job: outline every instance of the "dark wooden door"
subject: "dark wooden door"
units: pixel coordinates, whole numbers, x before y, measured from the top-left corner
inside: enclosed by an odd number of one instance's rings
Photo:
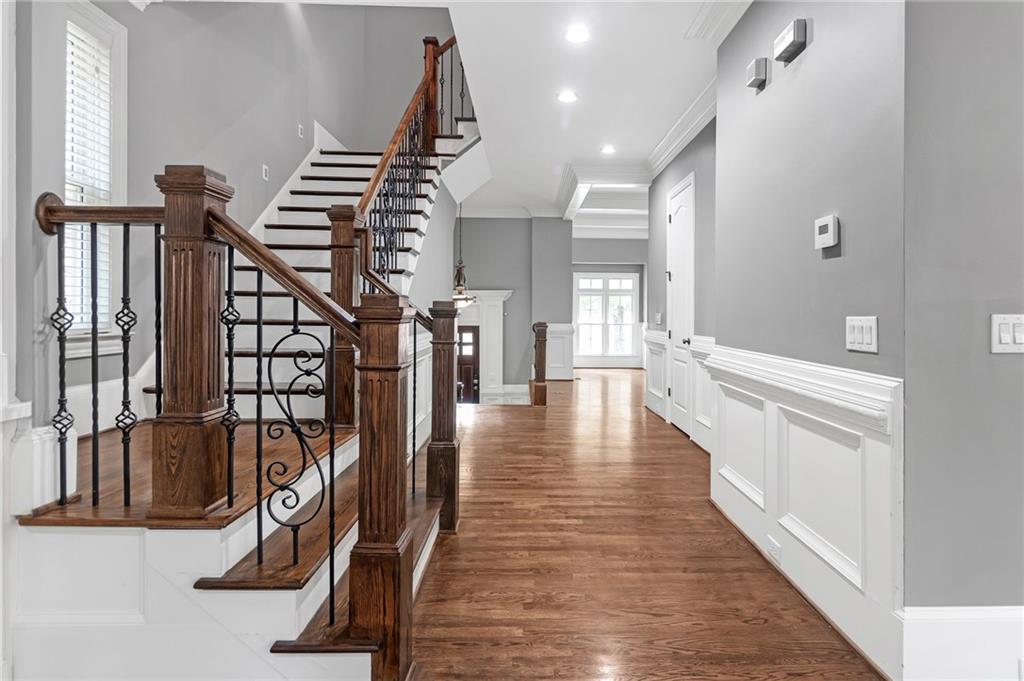
[[[459,403],[479,403],[479,326],[460,326],[458,332],[458,353],[457,374]]]

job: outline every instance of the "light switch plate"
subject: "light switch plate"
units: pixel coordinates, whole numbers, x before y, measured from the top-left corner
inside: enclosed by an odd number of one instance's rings
[[[991,353],[996,354],[1024,353],[1024,314],[991,314]]]
[[[269,181],[269,168],[267,164],[263,164],[261,174],[263,181]]]
[[[878,354],[878,333],[877,316],[847,316],[846,321],[846,349],[851,351]]]

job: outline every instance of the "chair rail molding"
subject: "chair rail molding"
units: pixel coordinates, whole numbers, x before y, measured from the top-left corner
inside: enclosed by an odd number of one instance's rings
[[[475,297],[476,301],[462,309],[458,319],[458,326],[480,326],[480,363],[481,385],[480,389],[481,403],[485,403],[485,396],[503,395],[505,391],[503,370],[504,352],[503,336],[504,330],[504,302],[513,295],[514,290],[473,290],[466,293]]]
[[[693,347],[695,359],[704,366],[714,399],[711,462],[711,495],[714,505],[878,668],[891,678],[902,678],[903,655],[903,545],[903,382],[899,379],[711,344],[702,338]]]

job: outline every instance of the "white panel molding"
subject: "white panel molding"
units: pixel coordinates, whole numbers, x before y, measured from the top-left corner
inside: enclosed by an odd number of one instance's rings
[[[749,479],[749,471],[742,473],[734,465],[736,455],[755,459],[754,463],[763,481],[767,478],[767,458],[764,451],[765,427],[765,400],[759,396],[720,381],[720,407],[719,412],[722,416],[722,429],[720,433],[719,448],[722,456],[721,465],[718,469],[718,474],[763,511],[765,507],[764,482],[758,483]],[[740,421],[731,421],[730,402],[737,405],[745,405],[760,413],[759,423],[751,424]],[[760,441],[757,451],[743,451],[743,442],[733,447],[733,439],[738,435],[742,442],[752,439]]]
[[[885,675],[902,679],[903,621],[899,616],[903,603],[903,383],[898,379],[731,348],[703,343],[696,356],[702,356],[717,396],[711,464],[711,500],[820,611]],[[764,461],[764,486],[758,486],[756,462]],[[749,409],[762,404],[763,423]]]
[[[694,412],[694,423],[691,435],[691,439],[706,451],[710,452],[714,445],[714,428],[716,404],[714,383],[711,378],[705,363],[715,346],[715,337],[693,334],[690,352],[694,363],[693,386],[693,394],[691,402]]]
[[[646,369],[645,400],[645,406],[664,419],[667,413],[666,394],[668,338],[666,332],[655,330],[645,329],[643,338],[644,350],[644,359],[643,364]]]
[[[651,152],[648,158],[651,176],[657,176],[675,158],[678,153],[687,146],[716,114],[716,80],[712,79],[698,95],[690,106],[673,125]]]
[[[903,383],[899,379],[731,348],[716,346],[705,363],[713,378],[755,386],[784,401],[809,405],[819,411],[824,411],[886,435],[892,435],[895,396]]]
[[[476,297],[476,301],[461,310],[458,320],[458,326],[479,326],[480,334],[480,394],[502,394],[504,390],[503,359],[504,302],[512,296],[514,290],[472,290],[467,293]]]
[[[903,610],[904,634],[903,677],[905,681],[1019,681],[1021,661],[1024,656],[1024,606],[985,607],[908,607]]]
[[[547,380],[572,380],[574,376],[573,369],[574,326],[570,323],[548,323],[547,350]]]

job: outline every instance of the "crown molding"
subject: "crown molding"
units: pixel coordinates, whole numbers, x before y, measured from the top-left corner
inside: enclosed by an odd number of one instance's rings
[[[613,227],[573,226],[572,235],[574,239],[648,239],[648,228]]]
[[[716,80],[712,79],[651,152],[648,159],[650,176],[657,176],[697,135],[716,115]]]
[[[738,2],[725,2],[709,0],[701,3],[693,20],[684,35],[685,40],[707,40],[717,47],[722,42],[751,4],[751,0],[745,0]]]
[[[649,188],[652,177],[647,167],[639,165],[620,164],[590,165],[566,164],[563,173],[558,192],[558,205],[564,206],[563,219],[573,220],[592,188],[602,185],[635,185],[639,188]]]

